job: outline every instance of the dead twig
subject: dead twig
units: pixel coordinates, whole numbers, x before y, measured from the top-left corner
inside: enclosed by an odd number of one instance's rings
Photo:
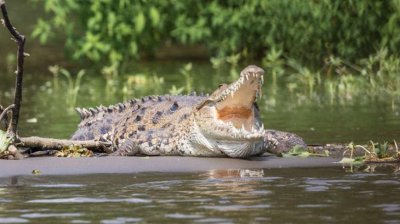
[[[9,106],[4,109],[0,106],[0,122],[2,122],[3,121],[5,125],[5,129],[6,127],[7,129],[8,119],[7,113],[15,107],[15,105],[13,104]]]
[[[24,57],[28,55],[24,51],[25,41],[25,37],[18,32],[12,25],[10,21],[4,0],[0,0],[0,6],[3,17],[2,23],[8,30],[16,42],[18,46],[17,57],[17,65],[15,86],[14,101],[14,106],[11,120],[11,124],[8,129],[7,132],[10,136],[15,137],[17,136],[17,128],[22,97],[22,89],[24,65]]]

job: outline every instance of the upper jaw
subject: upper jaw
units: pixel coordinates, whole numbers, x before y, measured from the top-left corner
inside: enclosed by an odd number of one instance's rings
[[[240,98],[235,101],[240,101],[245,99],[243,97],[239,97],[242,95],[246,97],[248,102],[253,100],[252,104],[258,97],[261,97],[261,87],[264,81],[263,79],[264,71],[263,69],[254,65],[250,65],[241,71],[239,79],[235,82],[226,87],[224,91],[222,91],[219,95],[215,97],[215,102],[221,102],[225,100],[229,97],[234,98]]]
[[[222,128],[221,128],[224,133],[223,135],[230,133],[233,138],[236,139],[248,140],[261,138],[265,132],[262,123],[257,120],[254,104],[256,99],[261,96],[261,88],[263,81],[264,70],[254,65],[250,65],[241,71],[239,79],[235,82],[227,86],[221,93],[216,101],[214,112],[215,124]]]

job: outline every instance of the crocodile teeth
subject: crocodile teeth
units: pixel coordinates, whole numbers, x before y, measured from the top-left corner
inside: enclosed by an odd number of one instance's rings
[[[242,124],[241,131],[246,132],[247,132],[244,126],[244,124]]]

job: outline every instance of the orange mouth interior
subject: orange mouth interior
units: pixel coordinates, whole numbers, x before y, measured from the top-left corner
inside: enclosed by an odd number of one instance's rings
[[[218,111],[218,119],[225,121],[233,119],[247,119],[252,116],[252,110],[246,107],[224,107],[223,109],[219,110]]]
[[[217,118],[225,122],[231,122],[235,128],[241,128],[243,127],[249,131],[251,130],[253,117],[254,117],[252,109],[247,107],[232,107],[226,106],[219,110],[217,110]]]

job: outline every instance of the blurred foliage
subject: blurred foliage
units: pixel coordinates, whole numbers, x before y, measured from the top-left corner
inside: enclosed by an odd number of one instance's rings
[[[66,79],[68,84],[65,93],[66,108],[67,108],[71,109],[75,107],[80,88],[81,88],[81,82],[82,78],[85,74],[85,70],[81,70],[75,75],[71,75],[70,71],[57,65],[54,65],[49,67],[49,71],[53,74],[53,86],[56,91],[58,91],[59,85],[59,78],[60,74],[64,76]]]
[[[200,44],[207,47],[215,63],[222,62],[217,58],[224,58],[234,55],[242,59],[261,58],[266,67],[274,66],[273,75],[277,77],[282,76],[281,62],[274,60],[281,57],[294,58],[301,64],[320,64],[332,55],[352,61],[370,54],[381,48],[386,48],[390,54],[396,53],[400,46],[400,0],[377,1],[363,0],[328,0],[314,1],[292,0],[211,0],[204,1],[186,0],[140,0],[136,1],[120,0],[116,1],[108,0],[91,1],[77,0],[42,0],[44,8],[48,15],[38,20],[32,35],[44,43],[61,31],[66,36],[66,48],[74,59],[86,58],[94,62],[102,61],[110,65],[117,64],[119,69],[123,69],[126,62],[142,55],[153,55],[162,45],[179,44]],[[307,79],[306,71],[302,71],[303,78]],[[278,65],[273,65],[270,61],[275,61]],[[267,54],[272,51],[273,55]]]
[[[383,48],[365,58],[357,60],[353,63],[338,57],[329,57],[322,68],[316,69],[302,65],[301,63],[293,59],[284,60],[273,56],[277,53],[272,51],[267,55],[268,61],[268,65],[263,67],[267,69],[267,77],[270,76],[271,82],[267,90],[266,94],[268,98],[266,102],[266,108],[274,108],[277,104],[289,107],[294,107],[293,102],[297,102],[298,105],[311,104],[347,105],[361,103],[376,106],[373,102],[388,102],[393,111],[400,111],[400,59],[399,57],[389,53],[389,49]],[[284,96],[288,93],[291,98],[286,105],[286,99],[279,96]],[[281,87],[286,84],[286,89]],[[274,73],[283,75],[274,75]]]

